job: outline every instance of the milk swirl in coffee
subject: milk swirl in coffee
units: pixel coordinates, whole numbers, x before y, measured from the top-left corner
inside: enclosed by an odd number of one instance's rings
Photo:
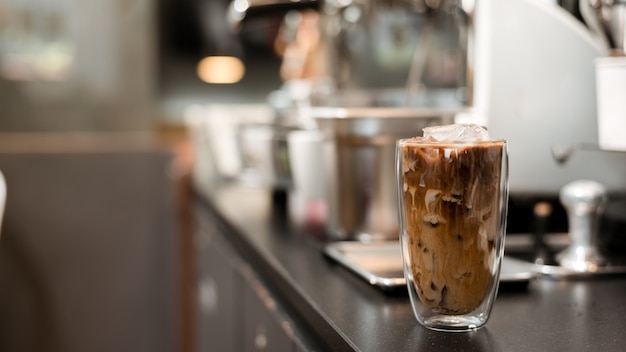
[[[404,217],[405,245],[404,252],[408,257],[413,277],[412,282],[421,302],[434,311],[443,314],[459,315],[471,312],[479,306],[488,294],[498,268],[495,268],[501,219],[501,184],[504,141],[491,141],[483,128],[475,125],[453,125],[439,128],[435,132],[424,129],[424,136],[404,140],[398,150],[401,154],[402,168],[399,177],[403,192],[401,208]]]

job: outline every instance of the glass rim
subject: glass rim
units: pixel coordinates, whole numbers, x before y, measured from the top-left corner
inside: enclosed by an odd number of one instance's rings
[[[503,139],[498,139],[483,141],[439,141],[430,139],[428,140],[423,139],[423,137],[414,137],[410,138],[397,139],[396,146],[400,147],[405,146],[431,146],[435,147],[456,146],[466,146],[489,145],[506,145],[508,144],[507,140]],[[420,138],[421,140],[416,139]]]

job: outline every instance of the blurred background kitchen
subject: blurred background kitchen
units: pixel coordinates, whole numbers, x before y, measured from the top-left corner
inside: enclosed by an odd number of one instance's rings
[[[278,59],[273,50],[273,38],[279,23],[266,22],[240,36],[231,34],[226,21],[227,1],[79,1],[17,1],[7,0],[2,2],[2,103],[2,131],[136,130],[149,129],[161,123],[179,122],[184,108],[192,103],[218,102],[223,103],[264,102],[269,91],[279,86]],[[201,59],[208,55],[236,56],[245,63],[245,74],[232,85],[213,85],[203,82],[196,69]]]
[[[194,128],[216,114],[238,121],[307,130],[315,124],[300,108],[315,105],[363,107],[414,107],[466,113],[456,119],[486,124],[494,136],[510,140],[512,211],[521,214],[510,222],[516,232],[525,232],[537,198],[552,202],[557,220],[549,230],[566,232],[565,215],[555,196],[565,183],[582,178],[597,179],[618,195],[626,189],[626,160],[623,153],[598,151],[594,58],[623,55],[623,37],[600,29],[611,25],[586,19],[578,1],[507,0],[496,3],[486,1],[481,19],[475,17],[475,1],[384,1],[375,6],[374,1],[276,1],[273,6],[261,1],[189,0],[0,0],[0,169],[7,179],[8,193],[0,249],[0,351],[194,351],[211,342],[202,342],[197,312],[211,302],[211,287],[198,286],[189,201],[191,186],[209,194],[216,185],[211,175],[242,181],[246,160],[207,166],[202,154],[212,148]],[[271,186],[280,191],[289,190],[291,180],[283,181],[274,173]],[[557,164],[552,149],[567,152],[567,163]],[[233,126],[227,123],[215,131],[226,136]],[[322,45],[330,46],[330,60],[320,54]],[[370,32],[367,20],[381,27]]]
[[[228,0],[162,0],[0,0],[0,168],[8,184],[7,205],[1,232],[0,259],[0,351],[194,351],[197,287],[187,207],[191,153],[183,124],[185,112],[190,106],[209,104],[265,103],[269,92],[280,87],[279,58],[275,53],[274,40],[281,18],[258,21],[258,25],[240,34],[232,33],[226,21]],[[215,55],[233,56],[242,71],[215,83],[204,73],[198,71],[202,58]],[[230,72],[230,68],[219,67],[217,71]]]

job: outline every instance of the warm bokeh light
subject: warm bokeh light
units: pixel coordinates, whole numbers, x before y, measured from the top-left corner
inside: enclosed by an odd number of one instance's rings
[[[206,83],[215,84],[231,84],[239,82],[243,78],[245,71],[245,67],[243,63],[239,58],[226,56],[211,56],[203,58],[198,64],[197,69],[199,78]]]

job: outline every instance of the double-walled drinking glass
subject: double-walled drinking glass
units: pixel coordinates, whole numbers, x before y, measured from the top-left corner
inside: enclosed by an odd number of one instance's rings
[[[425,139],[415,138],[398,140],[396,144],[396,165],[400,234],[405,275],[413,310],[418,321],[427,328],[445,331],[465,331],[474,330],[484,326],[488,319],[497,293],[504,245],[508,197],[508,166],[507,143],[503,140],[471,142],[429,142]]]

